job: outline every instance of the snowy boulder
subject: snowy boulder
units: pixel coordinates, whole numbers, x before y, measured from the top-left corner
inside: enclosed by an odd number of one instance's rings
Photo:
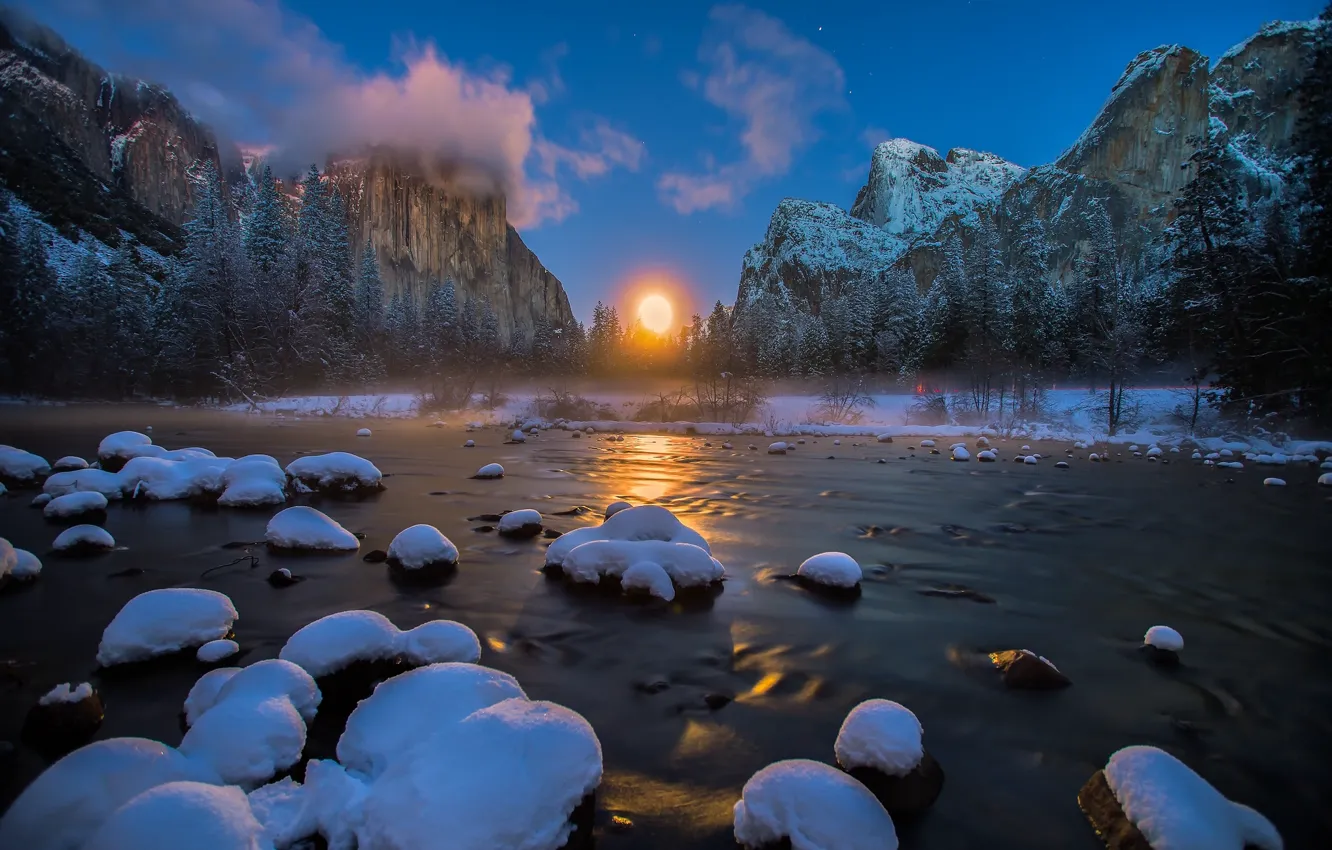
[[[842,552],[825,552],[813,556],[802,562],[796,572],[796,579],[807,587],[845,592],[858,592],[863,575],[862,568],[854,558]]]
[[[1134,848],[1232,850],[1283,850],[1283,840],[1271,822],[1250,807],[1229,800],[1179,759],[1153,746],[1130,746],[1113,753],[1105,768],[1092,776],[1078,794],[1078,804],[1098,834],[1111,837],[1108,845],[1114,850]]]
[[[234,640],[226,639],[217,639],[204,644],[196,651],[196,659],[207,664],[214,664],[235,655],[239,652],[239,646]]]
[[[148,591],[132,598],[124,605],[103,632],[97,655],[97,662],[104,667],[140,661],[197,647],[227,636],[239,615],[228,596],[212,590],[184,588],[165,588]]]
[[[287,499],[287,475],[274,459],[261,457],[249,457],[236,460],[223,470],[220,481],[222,489],[217,505],[225,507],[259,507],[283,504]]]
[[[362,661],[371,665],[383,661],[392,670],[444,662],[474,662],[480,659],[480,643],[475,633],[462,624],[445,620],[431,621],[403,632],[378,611],[354,610],[331,614],[304,626],[289,638],[279,654],[280,658],[296,664],[318,679],[338,673]]]
[[[270,548],[281,550],[324,550],[347,551],[359,549],[360,542],[355,536],[325,514],[309,506],[293,506],[278,513],[268,523],[265,538]]]
[[[356,437],[372,437],[372,430],[368,428],[361,428],[356,431]]]
[[[15,559],[8,575],[18,581],[29,581],[34,579],[41,573],[43,566],[39,558],[28,550],[14,548]],[[4,576],[0,575],[0,583]],[[0,567],[1,574],[4,567]]]
[[[1194,451],[1191,456],[1191,460],[1198,461],[1196,460],[1201,460],[1203,456],[1198,451]]]
[[[56,460],[52,466],[53,471],[57,472],[74,471],[86,469],[89,467],[88,462],[82,458],[75,456],[66,456]]]
[[[43,495],[53,498],[76,492],[89,491],[100,493],[109,500],[119,500],[123,498],[122,479],[119,474],[97,469],[87,469],[74,471],[56,473],[47,478],[43,485]]]
[[[467,439],[462,446],[465,448],[475,448],[475,441],[471,439]]]
[[[627,568],[620,577],[622,587],[625,593],[641,592],[668,602],[673,600],[676,594],[670,574],[660,565],[651,561],[640,561]]]
[[[1223,461],[1216,463],[1216,468],[1239,469],[1243,469],[1244,467],[1243,463],[1238,461]]]
[[[991,450],[983,450],[977,453],[977,460],[980,462],[997,462],[997,454]]]
[[[273,850],[273,845],[252,812],[246,794],[239,788],[184,781],[164,784],[141,793],[116,810],[84,844],[81,850],[176,850],[187,847],[191,850]]]
[[[70,683],[62,683],[43,695],[27,714],[22,731],[22,741],[48,758],[59,757],[88,742],[100,727],[104,715],[102,701],[90,683],[85,682],[71,688]]]
[[[109,551],[115,547],[115,541],[111,534],[99,526],[83,524],[68,528],[59,534],[53,543],[54,551],[67,555],[86,555]]]
[[[988,448],[990,446],[990,442],[988,438],[984,436],[981,436],[976,439],[975,444],[978,449]]]
[[[529,539],[538,535],[543,531],[542,518],[538,511],[531,509],[522,509],[504,514],[499,521],[497,529],[499,534],[508,537],[522,539]]]
[[[117,809],[141,793],[157,786],[181,780],[214,783],[219,781],[206,765],[191,760],[175,749],[156,741],[139,738],[114,738],[91,743],[61,758],[29,785],[0,819],[0,847],[28,850],[78,850]]]
[[[499,463],[490,463],[481,467],[473,477],[476,479],[497,479],[504,477],[504,468]]]
[[[571,434],[571,438],[575,439],[579,439],[583,436],[581,431],[574,430]]]
[[[1039,460],[1036,456],[1032,455],[1028,455],[1022,459],[1024,463],[1030,465],[1034,465],[1038,464]]]
[[[336,493],[367,494],[383,490],[382,473],[369,461],[357,455],[344,452],[333,452],[320,455],[312,455],[299,458],[286,467],[287,475],[313,490]]]
[[[36,485],[52,471],[46,460],[35,454],[7,445],[0,445],[0,483],[13,487]]]
[[[1087,459],[1091,462],[1099,462],[1103,459],[1096,453],[1090,453]]]
[[[371,695],[359,703],[346,721],[345,729],[337,745],[338,760],[348,768],[371,778],[381,775],[392,762],[445,726],[456,724],[475,712],[510,699],[528,699],[517,681],[509,674],[474,664],[453,662],[432,664],[394,676],[378,684]]]
[[[212,457],[196,457],[180,460],[143,456],[129,460],[118,473],[122,492],[125,498],[156,500],[171,500],[217,497],[222,491],[222,477],[231,460]]]
[[[444,724],[438,732],[394,759],[372,785],[364,800],[357,829],[357,845],[363,848],[420,848],[437,846],[441,836],[447,836],[450,850],[555,850],[565,844],[575,829],[590,831],[593,806],[587,803],[602,779],[602,752],[594,730],[581,715],[557,704],[512,698],[474,712],[455,724]]]
[[[527,435],[522,429],[516,429],[511,433],[509,442],[516,443],[526,443]]]
[[[108,501],[102,494],[90,491],[82,491],[67,494],[53,499],[44,506],[43,513],[45,518],[55,521],[81,520],[89,523],[98,524],[104,522]]]
[[[954,461],[966,461],[970,460],[970,454],[966,448],[962,446],[957,446],[951,449],[951,459]]]
[[[1055,467],[1061,469],[1067,469],[1071,466],[1065,461],[1059,461],[1055,463]]]
[[[781,441],[770,443],[767,449],[767,453],[771,455],[783,455],[787,453],[788,449],[787,443]]]
[[[884,433],[880,433],[876,438],[877,442],[882,443],[893,443],[893,438],[890,434]]]
[[[781,846],[788,841],[792,850],[896,850],[898,843],[893,820],[873,794],[854,778],[823,763],[800,759],[776,762],[755,773],[744,785],[741,798],[733,808],[734,836],[737,843],[748,850]]]
[[[1228,449],[1222,449],[1217,453],[1218,457],[1223,458],[1230,458],[1234,456],[1234,450]]]
[[[387,552],[387,564],[401,578],[438,578],[451,572],[457,566],[459,555],[457,547],[435,527],[427,524],[418,524],[404,530],[394,537]]]
[[[1286,482],[1284,479],[1273,477],[1269,477],[1264,479],[1262,483],[1265,486],[1278,487],[1282,487],[1286,486]]]
[[[1062,688],[1072,683],[1050,660],[1024,649],[1003,651],[990,653],[990,659],[995,668],[1001,672],[1004,684],[1010,688],[1030,690],[1048,690]]]
[[[734,450],[734,445],[729,442],[724,442],[721,447],[725,450]]]
[[[560,566],[564,575],[576,583],[599,584],[604,577],[619,582],[624,589],[623,577],[631,568],[644,563],[654,564],[666,573],[675,587],[680,589],[705,588],[721,581],[726,573],[723,566],[704,549],[694,544],[655,540],[634,540],[602,539],[582,543],[563,555]],[[640,569],[635,575],[643,575]]]
[[[1321,474],[1317,480],[1318,485],[1323,486],[1332,486],[1332,472]]]
[[[626,501],[616,501],[609,504],[604,513],[604,518],[607,519],[621,511],[633,507],[633,505]]]
[[[1147,450],[1146,455],[1148,458],[1159,457],[1163,454],[1163,450],[1158,446],[1153,446]]]
[[[553,541],[546,551],[546,566],[559,566],[568,553],[583,543],[600,540],[637,541],[658,541],[692,544],[710,553],[709,544],[700,534],[682,523],[666,508],[654,505],[617,508],[620,503],[614,503],[607,510],[607,518],[601,525],[576,529]]]
[[[1170,668],[1177,667],[1180,662],[1178,654],[1184,647],[1184,640],[1180,633],[1174,629],[1163,625],[1157,625],[1149,628],[1145,634],[1142,649],[1150,662],[1158,666]]]
[[[98,460],[102,469],[109,472],[117,472],[130,459],[141,456],[153,446],[152,438],[145,434],[131,431],[123,431],[109,435],[102,440],[98,448]]]
[[[923,728],[914,713],[898,703],[882,699],[871,699],[858,704],[845,718],[835,742],[835,756],[838,765],[867,787],[895,819],[919,815],[931,806],[942,790],[944,775],[936,760],[925,751],[922,740]]]
[[[936,441],[931,439],[930,439],[920,441],[920,446],[924,448],[934,448],[936,445]]]

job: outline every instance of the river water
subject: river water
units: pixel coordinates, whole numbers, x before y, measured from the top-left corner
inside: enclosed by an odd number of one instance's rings
[[[375,422],[371,439],[354,437],[358,422],[238,416],[142,406],[0,409],[0,441],[47,456],[93,456],[102,435],[153,424],[155,440],[169,448],[202,445],[223,456],[268,452],[285,464],[301,453],[345,450],[365,455],[388,475],[386,492],[364,501],[310,501],[380,550],[411,523],[433,523],[457,544],[462,554],[457,578],[442,588],[401,587],[358,554],[276,557],[257,547],[258,569],[244,562],[202,574],[243,554],[224,543],[261,540],[271,511],[216,510],[180,503],[112,504],[106,524],[122,549],[85,561],[45,556],[56,533],[21,491],[0,499],[0,534],[43,557],[47,568],[33,587],[0,597],[0,739],[18,747],[0,757],[0,807],[8,804],[44,764],[17,741],[26,708],[56,682],[91,680],[102,690],[107,716],[98,737],[141,736],[180,743],[179,708],[199,671],[189,662],[132,678],[98,678],[93,660],[102,629],[132,595],[160,586],[206,587],[229,594],[238,608],[242,664],[276,656],[289,634],[319,616],[349,608],[374,608],[405,629],[438,616],[464,622],[482,636],[483,663],[514,674],[531,697],[566,704],[589,719],[604,746],[605,777],[598,796],[598,846],[606,848],[732,848],[731,807],[749,775],[776,759],[831,760],[836,733],[848,709],[871,696],[897,700],[914,710],[947,777],[941,798],[923,820],[899,830],[907,848],[1095,848],[1100,845],[1075,803],[1080,785],[1120,746],[1151,743],[1177,754],[1231,798],[1253,806],[1275,822],[1291,848],[1332,846],[1332,738],[1329,601],[1332,504],[1312,469],[1285,470],[1289,487],[1263,488],[1263,470],[1222,471],[1124,458],[1110,464],[959,464],[906,446],[811,440],[784,457],[713,438],[627,436],[622,443],[550,432],[523,445],[503,445],[503,430],[428,429],[421,421]],[[665,505],[706,537],[729,576],[711,603],[671,607],[574,592],[541,574],[543,540],[514,542],[476,531],[468,516],[532,507],[561,532],[589,523],[614,499]],[[978,651],[1027,647],[1053,660],[1074,684],[1054,694],[1007,691],[992,672],[964,663]],[[810,554],[845,550],[868,568],[862,597],[836,604],[781,579]],[[1136,649],[1146,628],[1158,622],[1174,626],[1188,641],[1180,670],[1149,666]],[[919,592],[959,584],[993,598],[992,604]],[[280,591],[263,580],[278,565],[309,579]],[[508,471],[500,482],[468,479],[479,466],[495,460]],[[712,711],[702,697],[717,692],[735,699]],[[648,694],[635,685],[664,677],[671,686]],[[595,510],[585,516],[552,516],[581,504]],[[1033,449],[1063,457],[1063,445],[1040,444]],[[629,829],[609,827],[612,814],[633,821]],[[1022,443],[997,444],[1006,459]]]

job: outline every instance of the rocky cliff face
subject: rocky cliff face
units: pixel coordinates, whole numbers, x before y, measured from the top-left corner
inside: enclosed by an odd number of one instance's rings
[[[563,327],[574,321],[562,284],[544,267],[507,222],[505,197],[501,194],[485,197],[451,187],[438,176],[428,179],[392,153],[380,151],[365,157],[331,162],[327,172],[347,204],[348,227],[358,254],[368,239],[375,248],[388,296],[401,292],[422,300],[431,281],[453,278],[462,296],[489,299],[499,319],[501,337],[507,342],[518,336],[530,339],[535,321],[543,316],[555,327]]]
[[[1221,136],[1252,203],[1280,191],[1290,175],[1291,141],[1300,115],[1295,91],[1312,49],[1317,22],[1272,24],[1229,52],[1209,71],[1207,58],[1183,46],[1162,47],[1142,53],[1129,64],[1090,127],[1055,163],[1026,171],[991,154],[955,149],[944,158],[932,149],[906,140],[891,140],[875,148],[868,180],[847,215],[834,207],[787,200],[774,213],[765,239],[745,255],[737,304],[743,306],[760,285],[786,288],[796,302],[817,313],[822,287],[882,277],[894,270],[912,275],[920,292],[927,291],[941,267],[944,243],[956,238],[968,246],[980,228],[990,228],[1002,251],[1024,226],[1038,226],[1050,249],[1048,283],[1066,284],[1089,237],[1088,214],[1102,206],[1122,240],[1146,245],[1161,234],[1173,215],[1171,203],[1190,178],[1186,163],[1200,138]]]

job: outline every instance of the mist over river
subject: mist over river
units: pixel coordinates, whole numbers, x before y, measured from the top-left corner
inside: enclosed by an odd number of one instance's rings
[[[529,696],[568,705],[591,722],[603,747],[605,775],[597,796],[599,848],[734,848],[730,811],[748,777],[772,761],[799,757],[831,762],[839,724],[857,702],[875,697],[897,700],[920,717],[926,746],[947,775],[942,795],[923,820],[899,827],[903,848],[1093,849],[1101,845],[1077,806],[1077,791],[1116,749],[1132,744],[1155,744],[1177,755],[1232,799],[1256,808],[1276,823],[1290,848],[1332,846],[1332,685],[1327,662],[1332,644],[1332,501],[1313,467],[1285,469],[1286,488],[1264,487],[1262,469],[1224,470],[1116,455],[1111,463],[1089,464],[1080,450],[1059,470],[1068,443],[1030,444],[1047,458],[1037,465],[1008,463],[1022,442],[994,440],[1003,463],[953,463],[904,437],[890,444],[813,437],[786,456],[767,455],[762,440],[635,435],[618,442],[553,430],[511,446],[505,429],[429,428],[423,420],[368,422],[236,415],[145,406],[0,407],[0,441],[54,459],[71,453],[91,460],[109,432],[153,426],[153,441],[169,448],[203,446],[222,456],[269,453],[285,465],[301,454],[344,450],[365,456],[386,474],[386,491],[362,501],[300,496],[364,538],[359,552],[286,556],[226,544],[260,541],[275,509],[229,510],[177,502],[111,502],[106,523],[119,548],[93,558],[63,559],[48,552],[58,529],[27,505],[35,491],[14,490],[0,498],[0,535],[44,559],[38,581],[0,596],[0,742],[0,806],[7,806],[45,765],[19,738],[27,708],[56,683],[93,681],[107,706],[98,738],[141,736],[179,744],[181,704],[202,668],[190,659],[131,676],[99,676],[94,658],[103,628],[130,597],[156,587],[202,587],[224,592],[236,603],[240,666],[276,655],[292,632],[320,616],[354,607],[378,610],[403,629],[440,617],[464,622],[482,638],[482,663],[515,675]],[[598,522],[608,502],[662,504],[705,537],[728,573],[722,592],[704,602],[643,604],[607,594],[577,592],[540,572],[546,540],[513,541],[477,530],[476,515],[535,507],[558,532]],[[362,556],[416,522],[433,524],[462,550],[457,575],[442,587],[404,587]],[[968,663],[977,653],[1022,647],[1050,658],[1074,683],[1057,693],[1006,690],[995,672]],[[845,551],[866,567],[861,597],[834,602],[782,579],[813,553]],[[1170,624],[1188,641],[1176,671],[1149,665],[1138,648],[1148,626]],[[308,580],[279,590],[264,579],[282,565]],[[468,477],[490,461],[505,466],[503,480]],[[921,592],[961,586],[993,601]]]

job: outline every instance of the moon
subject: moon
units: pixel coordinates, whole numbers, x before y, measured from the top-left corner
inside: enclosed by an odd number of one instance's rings
[[[662,334],[670,329],[673,319],[673,309],[669,301],[663,296],[659,294],[653,294],[644,298],[640,303],[638,309],[638,316],[644,327],[655,333]]]

